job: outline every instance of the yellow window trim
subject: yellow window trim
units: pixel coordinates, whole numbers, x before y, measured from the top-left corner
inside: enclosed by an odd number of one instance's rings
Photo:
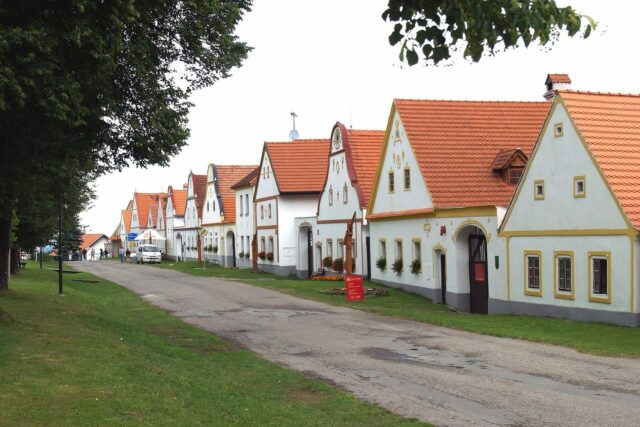
[[[554,137],[562,137],[563,135],[563,124],[562,122],[558,122],[553,125],[553,129]]]
[[[543,293],[542,292],[542,251],[536,250],[524,250],[524,294],[528,296],[542,297]],[[539,271],[540,275],[539,280],[539,290],[528,288],[528,256],[537,256],[539,260]]]
[[[534,193],[534,200],[544,200],[545,198],[545,189],[544,180],[534,180],[534,185],[533,189]],[[542,185],[542,195],[538,195],[537,189],[538,185]]]
[[[395,193],[395,175],[393,170],[387,173],[388,179],[388,193],[391,194]],[[391,181],[390,176],[393,176],[393,191],[391,188]]]
[[[560,299],[564,299],[575,300],[575,272],[574,251],[554,251],[554,294],[555,298]],[[558,265],[558,257],[567,257],[571,259],[571,293],[563,292],[558,291],[558,279],[557,275]]]
[[[588,251],[588,287],[589,301],[591,302],[611,304],[612,285],[611,276],[611,252],[607,251]],[[592,278],[593,270],[592,262],[593,258],[605,258],[607,261],[607,293],[606,297],[599,296],[593,294]]]
[[[411,191],[411,175],[410,168],[409,166],[405,166],[403,169],[403,177],[402,175],[403,181],[403,185],[404,191]],[[405,174],[408,169],[409,173],[409,185],[407,188],[406,183]]]
[[[401,244],[400,245],[400,258],[397,257],[397,254],[398,253],[394,253],[394,254],[396,257],[395,259],[403,259],[404,246],[403,245],[403,239],[401,238],[394,238],[394,252],[396,252],[398,247],[397,243]]]
[[[414,249],[414,245],[417,243],[419,246],[419,252],[417,255],[417,259],[415,256],[416,254],[413,254],[413,260],[419,260],[422,264],[422,239],[420,238],[413,238],[411,239],[412,245],[412,253]]]
[[[576,198],[585,198],[586,196],[586,178],[583,174],[583,176],[574,176],[573,181],[573,197]],[[581,179],[583,183],[583,192],[581,193],[577,193],[577,184]]]

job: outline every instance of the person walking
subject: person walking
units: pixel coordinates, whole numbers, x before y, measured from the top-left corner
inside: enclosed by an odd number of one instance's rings
[[[131,253],[129,249],[127,249],[126,252],[126,258],[128,263],[131,263],[130,255]]]
[[[124,263],[124,256],[125,252],[123,247],[120,247],[118,251],[119,252],[120,262],[123,263]]]
[[[105,247],[104,254],[104,259],[108,259],[108,251]]]
[[[96,249],[92,248],[90,253],[91,257],[91,261],[94,261],[95,259],[95,250]]]
[[[87,261],[87,250],[86,248],[82,250],[82,259],[83,261]]]
[[[104,253],[102,248],[100,248],[99,255],[99,260],[102,260],[103,258],[103,253]]]

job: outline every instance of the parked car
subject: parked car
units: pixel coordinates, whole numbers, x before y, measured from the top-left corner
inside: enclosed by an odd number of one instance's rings
[[[135,262],[139,264],[142,263],[160,263],[162,257],[160,249],[155,245],[148,244],[144,244],[139,246],[135,254]],[[133,252],[131,255],[134,256]]]

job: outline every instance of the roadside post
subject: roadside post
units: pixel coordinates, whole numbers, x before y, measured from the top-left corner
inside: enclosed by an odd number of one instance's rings
[[[363,278],[362,275],[356,275],[352,274],[354,265],[353,262],[352,248],[353,236],[353,226],[356,216],[355,211],[352,218],[347,225],[347,228],[343,242],[345,246],[345,260],[344,264],[345,274],[345,284],[347,301],[360,301],[364,300]]]

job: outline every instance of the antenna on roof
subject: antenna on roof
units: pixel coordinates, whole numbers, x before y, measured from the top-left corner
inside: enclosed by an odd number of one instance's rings
[[[353,129],[352,120],[352,113],[351,102],[349,102],[349,128],[352,129]]]
[[[289,138],[292,142],[293,141],[299,138],[299,132],[296,130],[295,125],[295,118],[299,116],[294,112],[291,112],[290,115],[292,116],[293,124],[293,128],[289,133]]]

